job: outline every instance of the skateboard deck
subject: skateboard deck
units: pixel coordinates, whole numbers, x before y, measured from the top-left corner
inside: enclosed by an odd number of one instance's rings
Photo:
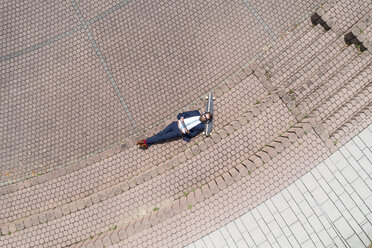
[[[206,111],[204,112],[211,112],[209,113],[213,114],[213,96],[211,91],[207,97]],[[212,130],[213,124],[213,119],[206,123],[206,127],[204,131],[204,132],[206,136],[210,136]]]

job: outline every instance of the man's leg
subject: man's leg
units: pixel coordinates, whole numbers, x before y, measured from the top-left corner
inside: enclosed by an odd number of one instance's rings
[[[164,130],[151,137],[147,139],[146,138],[146,143],[149,147],[150,146],[153,144],[158,143],[174,138],[181,137],[182,135],[182,134],[178,128],[177,123],[178,122],[172,122],[171,124],[167,126]]]

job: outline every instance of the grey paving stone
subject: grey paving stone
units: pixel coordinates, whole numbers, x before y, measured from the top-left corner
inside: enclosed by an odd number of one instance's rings
[[[321,205],[323,209],[330,219],[333,222],[338,219],[338,218],[342,216],[342,215],[333,203],[332,201],[328,200]]]
[[[283,233],[282,229],[281,228],[274,219],[273,221],[269,222],[268,225],[269,228],[271,232],[276,238],[282,235]]]
[[[341,171],[341,172],[345,178],[349,183],[351,183],[358,178],[358,175],[354,169],[350,166],[349,166],[345,168]]]
[[[291,247],[291,243],[290,245],[289,241],[285,235],[280,236],[277,240],[277,241],[281,248],[282,247]]]
[[[241,219],[239,218],[238,218],[234,220],[234,222],[238,229],[241,233],[247,231]]]
[[[355,218],[353,217],[350,219],[348,219],[348,223],[356,234],[361,233],[362,231],[360,223],[356,222]]]
[[[352,139],[359,149],[362,150],[366,148],[366,146],[364,142],[360,139],[359,135],[357,136],[356,136]]]
[[[289,206],[284,198],[281,194],[276,194],[275,196],[271,198],[271,199],[273,203],[276,207],[279,212],[281,212],[288,208],[289,208]]]
[[[357,235],[365,246],[366,247],[371,244],[371,241],[367,235],[363,232],[362,232],[358,234]]]
[[[357,145],[352,141],[351,141],[346,144],[345,145],[346,148],[349,152],[356,160],[360,159],[363,155],[363,154]]]
[[[244,239],[248,245],[250,247],[254,247],[255,245],[255,244],[252,238],[249,233],[250,232],[245,231],[247,232],[243,232],[242,235]]]
[[[208,235],[210,239],[214,245],[214,247],[220,247],[226,245],[226,244],[225,240],[219,230],[217,230],[213,232]]]
[[[249,247],[245,240],[243,239],[239,240],[237,243],[236,241],[236,245],[238,248],[242,247],[243,248],[249,248]]]
[[[298,219],[294,212],[289,208],[285,210],[286,211],[281,212],[281,215],[284,220],[288,226],[292,225],[292,224],[298,220]]]
[[[311,192],[312,192],[319,187],[319,185],[317,181],[312,174],[313,173],[308,173],[301,177],[301,180],[306,188]]]
[[[315,200],[320,204],[322,204],[329,199],[329,198],[325,191],[320,187],[319,187],[313,191],[312,194]]]
[[[280,192],[287,201],[288,201],[292,198],[287,189],[286,187],[285,189],[284,189]]]
[[[286,227],[287,224],[286,223],[280,213],[278,213],[280,212],[276,213],[275,212],[274,217],[279,226],[282,228]]]
[[[295,183],[297,187],[300,191],[302,193],[304,193],[308,191],[304,184],[301,180],[296,180]]]
[[[253,230],[258,227],[258,225],[255,219],[251,213],[249,212],[245,214],[240,217],[241,220],[245,226],[248,232],[252,231]]]
[[[334,177],[333,173],[329,170],[327,164],[325,163],[321,163],[321,164],[315,167],[315,171],[316,169],[326,181],[329,181],[334,178]]]
[[[250,232],[250,234],[251,236],[254,241],[258,246],[264,242],[267,241],[266,237],[263,232],[262,232],[260,228],[257,228]]]
[[[227,224],[226,227],[229,232],[231,236],[234,241],[237,241],[243,238],[240,231],[236,226],[234,222],[231,222]]]
[[[368,197],[372,196],[372,192],[370,188],[367,185],[361,178],[357,178],[352,184],[352,186],[357,194],[361,197],[362,200],[366,200]]]
[[[327,246],[333,243],[333,240],[326,231],[327,230],[323,230],[318,233],[319,238],[324,246]]]
[[[362,157],[359,161],[358,160],[359,165],[365,172],[366,173],[370,176],[372,175],[372,164],[371,160],[369,160],[367,156]],[[369,149],[368,151],[370,152]],[[372,156],[372,152],[371,155]],[[372,157],[370,158],[372,159]]]
[[[294,236],[290,236],[289,238],[288,236],[288,239],[290,243],[292,246],[293,247],[300,247],[300,245]]]
[[[320,221],[317,217],[317,216],[312,215],[314,216],[309,217],[308,219],[310,224],[316,233],[318,233],[323,230],[324,230],[324,227]]]
[[[209,236],[204,236],[206,237],[202,237],[204,238],[202,239],[204,243],[206,246],[206,247],[210,248],[208,247],[214,247],[213,244],[213,243],[210,238]]]
[[[340,218],[334,222],[334,224],[337,229],[341,234],[344,238],[348,239],[352,234],[353,236],[354,232],[348,223],[345,218],[342,217]]]
[[[363,230],[372,241],[372,224],[368,222],[364,224],[363,223],[362,228]]]
[[[308,203],[306,202],[308,201],[304,201],[300,203],[298,204],[300,205],[298,205],[301,211],[307,218],[313,215],[314,215],[314,213],[312,209]]]
[[[294,236],[301,245],[303,243],[310,238],[308,233],[305,230],[302,225],[298,220],[297,222],[290,226],[290,228]]]
[[[318,247],[316,246],[315,245],[311,240],[307,240],[307,241],[301,244],[301,248],[309,248]]]
[[[263,219],[262,219],[258,221],[258,224],[260,228],[266,236],[267,235],[270,233],[270,229],[268,227],[266,223]]]
[[[324,161],[324,162],[329,170],[333,173],[337,170],[337,168],[334,163],[330,158],[329,158]]]
[[[252,215],[255,219],[257,221],[262,218],[262,217],[259,212],[257,208],[255,208],[251,210],[251,213]]]
[[[334,192],[339,196],[340,195],[344,192],[345,192],[344,188],[343,187],[338,181],[337,179],[334,179],[330,181],[329,184],[329,185]]]
[[[228,238],[230,239],[226,239],[227,244],[228,246],[226,247],[238,248],[235,242],[232,238]]]
[[[352,235],[349,239],[348,237],[347,242],[350,246],[351,247],[365,247],[365,246],[360,239],[357,234]]]
[[[271,213],[269,209],[267,207],[265,203],[264,203],[262,204],[261,204],[256,208],[265,221],[268,222],[272,221],[274,218]]]
[[[225,239],[230,238],[231,238],[231,237],[226,227],[227,226],[224,226],[219,229],[222,235]]]
[[[344,146],[339,149],[340,152],[346,159],[350,157],[351,155],[351,154],[348,149]],[[335,163],[336,165],[337,167],[337,163]]]
[[[310,235],[314,233],[314,229],[312,227],[309,222],[304,222],[306,223],[301,223],[303,227],[309,235],[310,238]]]
[[[271,214],[273,214],[277,212],[277,210],[275,206],[272,202],[271,199],[267,199],[269,200],[265,201],[265,204],[269,210]]]
[[[302,193],[300,191],[296,185],[297,184],[291,184],[287,189],[291,196],[296,202],[298,204],[305,200]]]
[[[334,174],[339,183],[343,186],[341,187],[344,187],[350,184],[348,182],[340,171],[336,171]]]
[[[201,238],[200,240],[199,240],[194,243],[195,247],[196,248],[207,248],[207,247]]]
[[[368,129],[366,129],[362,131],[358,136],[364,143],[368,148],[372,148],[372,132]]]

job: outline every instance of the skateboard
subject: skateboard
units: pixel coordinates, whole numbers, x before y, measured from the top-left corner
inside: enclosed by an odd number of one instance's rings
[[[213,114],[213,101],[214,99],[211,91],[206,98],[207,99],[206,110],[205,112],[211,112],[209,113]],[[210,136],[212,130],[213,124],[213,119],[206,123],[206,127],[204,131],[204,133],[206,136]]]

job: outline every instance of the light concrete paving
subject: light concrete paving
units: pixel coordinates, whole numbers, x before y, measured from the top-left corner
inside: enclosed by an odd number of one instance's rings
[[[372,124],[328,158],[288,187],[254,209],[201,239],[187,246],[187,248],[206,248],[277,247],[347,247],[356,248],[370,246],[372,239]]]

